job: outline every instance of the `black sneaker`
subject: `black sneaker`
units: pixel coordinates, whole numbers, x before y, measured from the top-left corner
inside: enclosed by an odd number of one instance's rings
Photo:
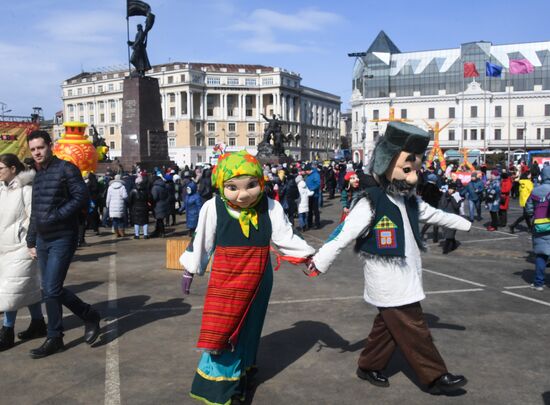
[[[9,349],[13,347],[15,345],[14,340],[14,329],[15,328],[11,327],[2,326],[0,330],[0,351],[4,351]]]
[[[45,322],[43,318],[40,319],[32,319],[29,326],[27,330],[18,333],[18,338],[23,341],[47,336],[47,327]]]
[[[140,236],[138,235],[136,235],[132,238],[138,240],[140,239]]]
[[[86,321],[85,319],[85,330],[84,337],[87,344],[91,345],[95,342],[98,337],[100,333],[100,314],[96,311],[91,308]]]
[[[51,355],[65,350],[65,348],[62,337],[51,337],[46,339],[46,340],[39,348],[31,350],[30,353],[31,358],[36,359],[43,358]]]

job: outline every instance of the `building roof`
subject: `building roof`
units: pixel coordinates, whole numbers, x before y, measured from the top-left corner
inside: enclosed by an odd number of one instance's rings
[[[401,52],[397,46],[393,42],[383,30],[381,30],[375,39],[369,47],[367,53],[379,52],[395,54]]]

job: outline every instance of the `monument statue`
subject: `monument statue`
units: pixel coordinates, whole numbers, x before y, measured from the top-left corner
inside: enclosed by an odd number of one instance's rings
[[[130,57],[130,62],[135,68],[135,75],[141,77],[145,77],[145,72],[151,69],[151,67],[146,50],[148,34],[155,22],[155,16],[151,11],[150,6],[145,2],[138,0],[129,0],[128,4],[127,21],[130,16],[142,15],[146,16],[145,27],[144,30],[142,24],[137,24],[137,32],[134,41],[127,40],[128,46],[132,48],[132,53]]]
[[[271,119],[262,113],[262,117],[269,123],[264,132],[263,141],[258,146],[258,153],[263,157],[267,157],[271,156],[276,157],[286,157],[284,144],[290,142],[295,139],[299,139],[297,134],[295,138],[291,133],[283,134],[280,121],[275,114]],[[271,145],[271,141],[273,141],[273,145]]]

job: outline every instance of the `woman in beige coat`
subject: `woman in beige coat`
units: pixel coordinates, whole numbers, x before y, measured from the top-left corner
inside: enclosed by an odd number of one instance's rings
[[[35,175],[35,171],[24,171],[25,167],[14,154],[1,154],[0,159],[0,206],[2,210],[0,217],[0,311],[4,312],[3,326],[0,330],[0,351],[6,350],[14,346],[14,328],[17,310],[24,306],[28,306],[31,316],[31,322],[28,329],[18,334],[19,339],[24,340],[46,336],[46,325],[42,314],[40,282],[38,267],[27,248],[25,240],[29,223],[31,211],[32,181]]]

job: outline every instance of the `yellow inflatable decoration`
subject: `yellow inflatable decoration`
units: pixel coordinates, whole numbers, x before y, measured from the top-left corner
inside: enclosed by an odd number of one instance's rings
[[[439,140],[439,136],[440,132],[448,126],[452,121],[450,121],[442,127],[439,126],[439,122],[435,122],[433,126],[424,119],[425,124],[433,131],[434,135],[434,141],[433,146],[428,155],[426,162],[427,167],[430,167],[432,164],[436,155],[437,155],[438,160],[442,170],[446,170],[446,163],[443,152],[440,147]]]
[[[65,127],[65,132],[54,146],[53,151],[54,155],[61,159],[68,161],[74,164],[83,172],[95,172],[97,168],[98,158],[98,154],[91,141],[85,133],[87,124],[79,122],[66,122],[62,125]]]

